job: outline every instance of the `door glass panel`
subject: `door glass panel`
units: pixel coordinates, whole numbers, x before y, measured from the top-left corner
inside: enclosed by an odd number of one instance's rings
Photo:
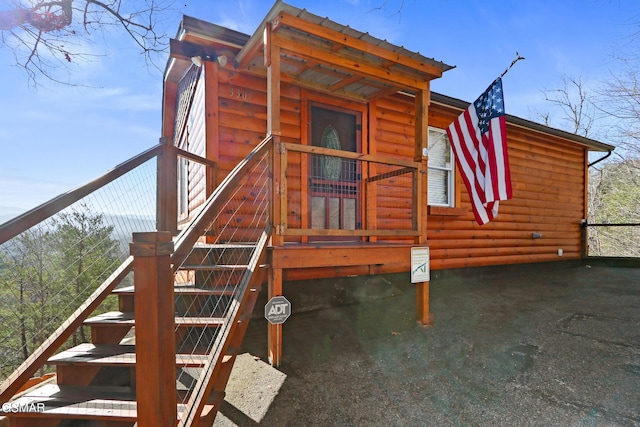
[[[340,229],[340,198],[334,197],[329,198],[330,202],[330,211],[329,216],[330,214],[329,228],[334,229]]]
[[[344,229],[352,230],[356,230],[356,199],[349,199],[345,198],[343,201],[343,211],[344,225]]]
[[[324,229],[326,226],[326,197],[312,197],[312,204],[311,227],[313,229]]]
[[[338,180],[340,177],[342,166],[342,159],[337,157],[327,156],[321,156],[323,178],[330,180]],[[341,148],[340,140],[337,131],[334,126],[328,125],[323,132],[321,145],[325,148],[340,150]]]

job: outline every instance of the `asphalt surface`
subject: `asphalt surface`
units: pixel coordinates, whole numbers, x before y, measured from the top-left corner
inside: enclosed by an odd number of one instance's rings
[[[252,320],[241,357],[237,360],[227,391],[227,396],[215,423],[221,426],[640,426],[640,269],[581,266],[553,268],[474,270],[431,278],[431,310],[435,323],[427,329],[415,323],[415,292],[409,283],[395,283],[395,296],[348,306],[327,308],[291,316],[283,327],[283,364],[275,370],[266,361],[266,320]]]

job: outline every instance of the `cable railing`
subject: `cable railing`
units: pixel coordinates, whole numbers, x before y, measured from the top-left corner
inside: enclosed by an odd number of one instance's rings
[[[280,221],[283,226],[283,234],[290,236],[344,237],[363,236],[376,236],[380,238],[418,236],[418,208],[416,204],[420,175],[416,162],[312,146],[282,143],[280,151],[286,168],[286,185],[281,196],[284,214]]]
[[[584,234],[583,239],[587,247],[584,251],[584,255],[588,257],[632,258],[640,258],[640,223],[618,223],[614,224],[606,223],[589,223],[585,222],[583,225]]]
[[[218,376],[222,366],[223,358],[227,355],[231,337],[240,319],[240,310],[253,295],[251,290],[260,284],[262,277],[257,275],[269,234],[269,215],[271,195],[270,138],[268,138],[231,172],[216,190],[198,216],[176,241],[176,248],[172,260],[175,269],[176,315],[176,348],[180,358],[192,359],[204,355],[206,361],[202,367],[177,367],[178,394],[184,397],[178,400],[179,407],[185,408],[179,416],[180,425],[191,425],[201,412],[209,396],[215,389],[213,382]]]
[[[89,331],[80,324],[91,314],[114,310],[119,306],[116,296],[108,296],[117,285],[126,286],[133,283],[130,273],[132,260],[128,252],[133,232],[153,231],[157,228],[158,158],[165,153],[174,153],[179,158],[186,158],[189,162],[211,168],[212,162],[181,150],[164,150],[167,144],[160,144],[115,167],[97,179],[53,199],[5,223],[0,225],[0,326],[0,393],[4,402],[12,395],[17,384],[31,375],[42,375],[52,368],[44,367],[44,361],[59,349],[64,349],[88,340]]]
[[[156,194],[157,156],[161,149],[157,146],[120,165],[94,181],[58,197],[0,226],[0,346],[0,376],[3,380],[32,357],[44,345],[52,341],[60,342],[59,329],[79,308],[84,306],[113,274],[121,269],[129,254],[128,245],[132,232],[154,230],[156,226]],[[85,341],[88,331],[81,327],[72,332],[66,347]],[[102,302],[99,310],[107,310],[118,303],[110,298]],[[95,308],[96,302],[90,302],[90,306]]]

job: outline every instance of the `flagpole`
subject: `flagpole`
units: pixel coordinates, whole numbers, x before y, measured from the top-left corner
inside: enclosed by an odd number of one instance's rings
[[[516,57],[502,74],[501,74],[500,78],[504,77],[507,73],[518,61],[526,59],[524,57],[520,56],[518,52],[516,50]]]

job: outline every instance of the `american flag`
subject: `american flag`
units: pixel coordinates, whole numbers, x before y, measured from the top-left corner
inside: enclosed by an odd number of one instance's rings
[[[501,78],[497,78],[487,90],[460,115],[447,129],[447,133],[452,146],[457,164],[471,199],[474,215],[478,223],[482,225],[487,223],[496,217],[498,213],[499,200],[507,200],[512,198],[512,191],[507,149],[505,112]]]

